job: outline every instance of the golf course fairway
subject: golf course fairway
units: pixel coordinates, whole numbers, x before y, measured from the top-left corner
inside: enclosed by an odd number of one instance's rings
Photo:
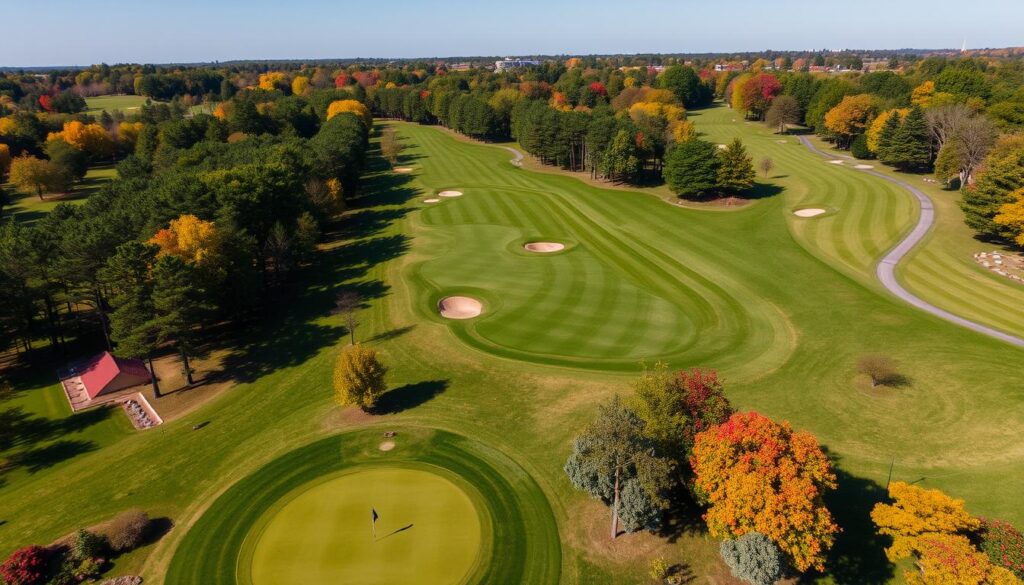
[[[275,512],[255,540],[250,577],[255,585],[268,585],[352,583],[380,584],[414,582],[426,585],[460,583],[469,575],[480,553],[481,522],[472,500],[461,488],[451,481],[427,469],[372,467],[319,482],[299,493]],[[378,512],[375,537],[371,527],[371,509]]]
[[[171,562],[164,584],[263,585],[366,583],[479,584],[558,583],[561,560],[560,542],[552,510],[539,486],[524,469],[490,446],[446,431],[416,427],[401,427],[394,438],[382,444],[380,429],[366,429],[328,437],[286,453],[232,486],[209,506],[189,529]],[[372,525],[372,509],[378,513],[375,541]]]

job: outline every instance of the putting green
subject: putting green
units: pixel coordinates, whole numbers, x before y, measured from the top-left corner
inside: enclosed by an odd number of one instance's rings
[[[251,572],[252,582],[257,585],[322,584],[345,583],[384,584],[393,583],[448,584],[462,582],[478,560],[481,540],[481,521],[470,497],[452,481],[426,470],[383,467],[344,474],[304,489],[274,513],[255,540]],[[379,512],[375,539],[370,526],[371,508]]]
[[[380,431],[366,430],[329,437],[283,455],[227,490],[192,526],[177,549],[164,581],[165,585],[202,583],[206,585],[266,585],[358,583],[490,584],[557,583],[560,569],[560,548],[557,527],[543,492],[523,469],[496,450],[449,432],[414,427],[401,429],[392,450],[380,451]],[[371,508],[379,513],[376,542],[371,533]]]

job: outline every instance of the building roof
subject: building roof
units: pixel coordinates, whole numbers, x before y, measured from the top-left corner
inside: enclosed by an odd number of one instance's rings
[[[109,352],[103,352],[83,365],[79,373],[83,385],[90,400],[107,391],[111,391],[150,382],[150,374],[142,360],[121,358],[115,357]]]

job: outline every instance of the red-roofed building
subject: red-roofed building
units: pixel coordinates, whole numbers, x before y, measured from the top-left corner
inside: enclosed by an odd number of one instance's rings
[[[81,365],[76,371],[89,401],[100,395],[135,386],[150,383],[151,379],[150,373],[142,360],[115,357],[110,352],[104,352]]]

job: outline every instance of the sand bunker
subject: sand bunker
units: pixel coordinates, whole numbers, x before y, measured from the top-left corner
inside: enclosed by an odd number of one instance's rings
[[[724,150],[728,148],[729,147],[725,144],[718,144],[717,147],[722,150]]]
[[[816,208],[807,208],[794,211],[794,215],[805,218],[818,216],[826,213],[826,209]]]
[[[479,316],[482,312],[482,304],[477,300],[469,297],[459,296],[452,296],[439,300],[438,307],[441,316],[450,319],[470,319]]]
[[[463,195],[462,191],[449,190],[445,190],[437,194],[441,197],[459,197]]]
[[[404,174],[410,173],[414,170],[410,167],[396,167],[393,172]]]
[[[859,169],[874,169],[873,165],[863,164],[859,164],[854,166],[854,168]]]
[[[844,163],[844,161],[840,159],[837,159],[828,161],[831,165],[832,164],[840,165]]]
[[[386,452],[391,450],[395,448],[395,442],[390,440],[380,442],[379,446],[379,450]]]
[[[424,200],[425,203],[437,203],[441,200],[437,198],[429,198]]]
[[[565,244],[554,242],[532,242],[525,244],[524,248],[529,251],[540,253],[550,253],[565,250]]]

